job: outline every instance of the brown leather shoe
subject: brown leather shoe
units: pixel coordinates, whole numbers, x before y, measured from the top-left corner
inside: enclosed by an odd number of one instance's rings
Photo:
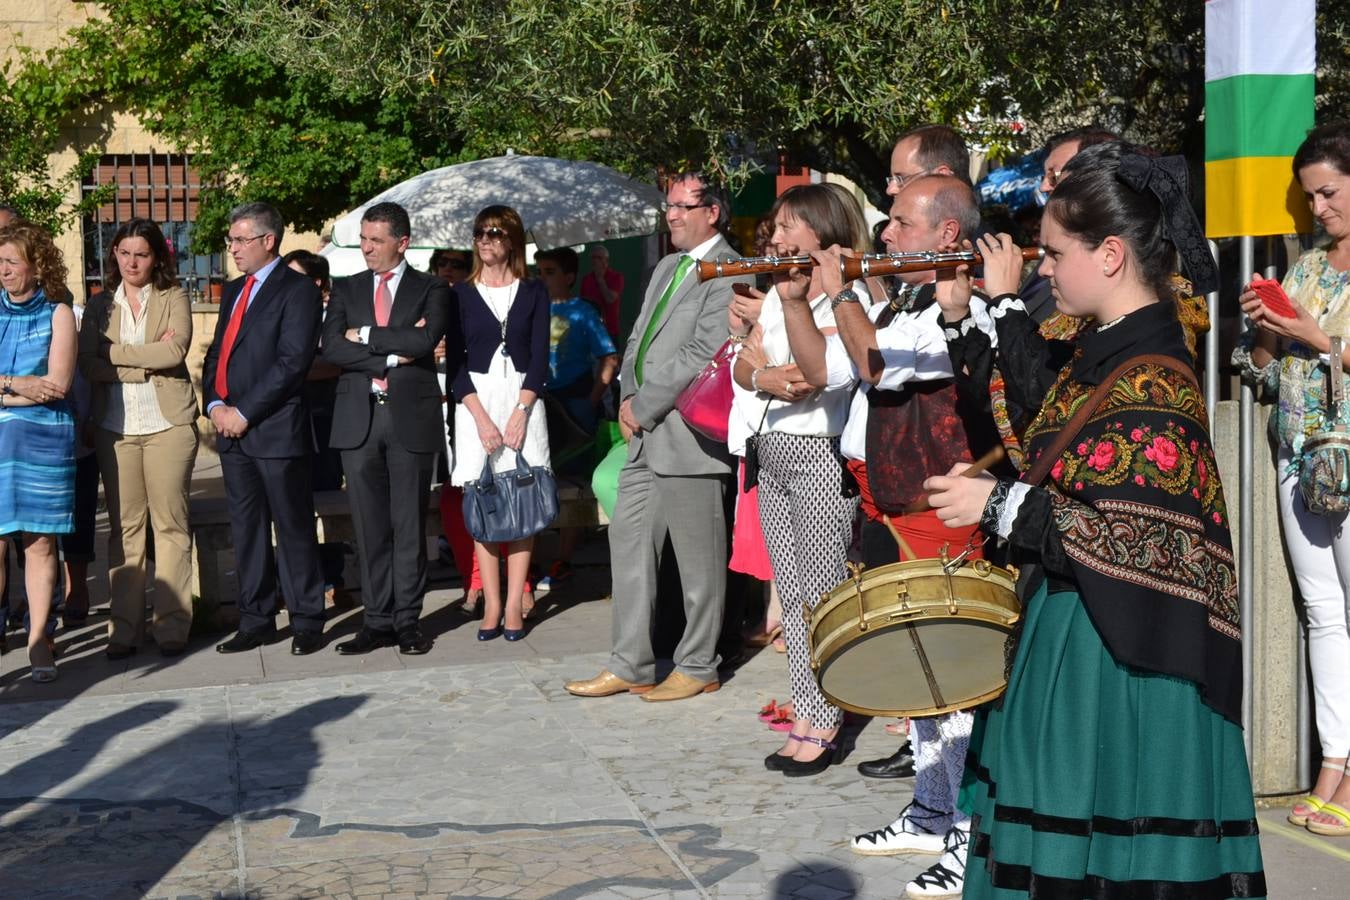
[[[593,679],[568,682],[564,688],[573,695],[587,697],[603,697],[625,692],[644,694],[654,689],[654,684],[636,684],[626,681],[608,670],[604,670]]]
[[[716,692],[720,687],[720,681],[703,682],[675,670],[664,681],[649,692],[643,695],[642,699],[651,702],[671,701],[691,698],[702,693]]]

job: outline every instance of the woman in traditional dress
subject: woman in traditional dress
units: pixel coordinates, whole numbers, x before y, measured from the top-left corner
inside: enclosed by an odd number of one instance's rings
[[[1329,241],[1303,254],[1287,272],[1283,285],[1297,315],[1292,319],[1270,312],[1248,285],[1240,299],[1255,328],[1247,332],[1234,358],[1245,378],[1255,384],[1261,397],[1277,404],[1270,423],[1278,446],[1279,501],[1283,532],[1304,608],[1316,722],[1323,760],[1311,792],[1295,803],[1288,820],[1320,834],[1350,836],[1350,777],[1346,774],[1350,753],[1350,558],[1350,536],[1345,514],[1321,516],[1309,511],[1299,489],[1301,450],[1305,439],[1328,426],[1328,365],[1325,361],[1332,335],[1350,337],[1350,122],[1325,124],[1312,131],[1293,157],[1293,172]],[[1348,351],[1334,376],[1342,378],[1350,355]]]
[[[56,535],[73,532],[74,484],[74,423],[64,395],[73,382],[76,364],[76,325],[72,307],[58,300],[66,296],[66,269],[61,254],[45,231],[31,224],[15,222],[0,230],[0,559],[8,552],[8,542],[20,532],[25,558],[25,584],[29,607],[28,648],[31,678],[38,683],[56,680],[53,645],[44,638],[57,577]]]
[[[1240,721],[1242,673],[1236,581],[1226,508],[1208,432],[1206,411],[1168,286],[1178,252],[1199,293],[1213,289],[1214,266],[1185,193],[1185,160],[1150,158],[1119,142],[1086,149],[1071,161],[1045,210],[1042,273],[1050,279],[1059,311],[1095,320],[1069,346],[1044,340],[1016,296],[1022,252],[1007,235],[980,238],[989,304],[962,302],[961,291],[943,308],[952,338],[979,330],[996,336],[997,356],[1011,395],[1044,398],[1024,437],[1030,469],[1020,481],[935,475],[924,483],[947,524],[977,523],[1009,545],[1013,561],[1023,569],[1023,621],[1002,703],[983,712],[971,744],[964,797],[973,817],[964,897],[1261,897],[1266,889]]]
[[[456,285],[465,350],[460,360],[447,360],[454,369],[455,420],[455,458],[451,481],[456,488],[478,481],[488,460],[494,473],[513,470],[520,452],[529,466],[550,467],[548,433],[542,404],[537,403],[548,374],[551,313],[548,291],[540,281],[526,278],[525,233],[519,213],[507,206],[488,206],[477,215],[474,224],[474,261],[469,280]],[[504,635],[510,642],[524,637],[524,595],[533,542],[532,537],[501,546],[474,541],[484,596],[483,628],[478,631],[478,640],[488,640]],[[504,603],[498,566],[503,552],[507,557],[507,583]]]

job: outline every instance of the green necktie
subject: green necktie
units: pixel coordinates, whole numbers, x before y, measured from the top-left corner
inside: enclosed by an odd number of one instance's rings
[[[643,368],[646,354],[670,299],[692,266],[694,261],[690,255],[682,255],[676,267],[670,283],[658,301],[639,344],[634,366],[635,377],[639,387],[643,381]]]

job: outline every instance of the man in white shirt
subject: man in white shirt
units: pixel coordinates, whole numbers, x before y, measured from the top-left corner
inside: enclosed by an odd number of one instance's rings
[[[408,213],[398,204],[385,202],[366,209],[361,221],[361,247],[368,271],[336,281],[324,320],[323,357],[341,368],[330,445],[341,450],[362,568],[363,628],[353,639],[337,644],[337,652],[350,656],[397,643],[402,654],[426,654],[432,645],[419,626],[426,583],[425,514],[435,458],[444,445],[445,427],[433,350],[452,324],[450,292],[444,279],[409,268],[405,256],[411,233]],[[451,329],[451,357],[460,330]]]
[[[821,254],[826,291],[833,293],[839,341],[826,352],[832,369],[851,361],[864,385],[855,397],[842,440],[842,451],[860,487],[864,517],[862,551],[864,564],[872,567],[910,558],[935,558],[945,548],[952,557],[979,541],[976,528],[949,529],[930,511],[912,512],[913,505],[923,500],[922,481],[929,474],[944,474],[958,461],[970,462],[998,442],[992,421],[983,410],[971,410],[956,390],[937,299],[952,289],[952,277],[930,270],[900,275],[904,286],[898,298],[865,314],[855,293],[841,285],[836,252]],[[955,805],[973,718],[967,711],[913,720],[911,740],[916,776],[914,799],[889,826],[854,837],[852,849],[866,855],[937,853],[940,860],[906,886],[909,897],[953,897],[962,889],[969,821]],[[920,175],[906,182],[894,196],[890,221],[881,235],[891,253],[958,249],[961,240],[976,232],[981,219],[971,186],[952,175]],[[861,765],[893,763],[897,757]]]

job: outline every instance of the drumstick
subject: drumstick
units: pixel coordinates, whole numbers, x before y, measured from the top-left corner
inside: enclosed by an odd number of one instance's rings
[[[1002,460],[1006,455],[1006,449],[1000,444],[988,451],[968,468],[961,473],[961,477],[974,477]],[[905,508],[904,514],[911,514],[923,512],[932,508],[926,495]]]

